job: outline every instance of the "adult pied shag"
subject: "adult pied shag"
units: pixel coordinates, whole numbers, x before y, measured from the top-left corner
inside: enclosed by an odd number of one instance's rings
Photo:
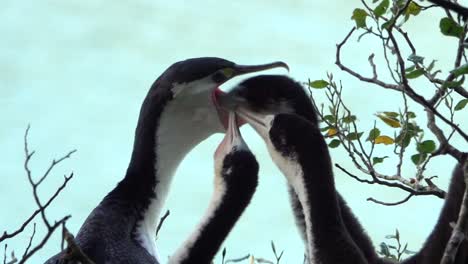
[[[214,192],[208,208],[200,224],[173,257],[171,257],[169,263],[198,264],[210,264],[216,253],[227,236],[249,203],[255,191],[258,180],[258,164],[255,158],[242,138],[237,124],[235,113],[230,113],[229,118],[228,127],[224,138],[218,147],[214,155],[215,165],[215,173]]]
[[[218,89],[221,84],[238,75],[280,67],[289,68],[282,62],[251,66],[238,65],[228,60],[206,57],[190,59],[173,64],[153,83],[142,105],[136,130],[132,156],[124,178],[101,202],[90,214],[76,236],[77,243],[88,257],[97,263],[159,263],[155,241],[155,232],[161,209],[168,193],[172,177],[180,162],[193,147],[216,132],[223,132],[226,125],[226,114],[217,107],[214,94],[223,93]],[[60,253],[45,263],[58,263],[62,256]]]
[[[261,75],[246,80],[231,90],[228,94],[219,96],[218,101],[228,109],[244,109],[244,111],[265,116],[271,114],[288,113],[298,115],[310,122],[313,126],[318,127],[318,120],[313,106],[309,98],[300,84],[285,76],[269,75]],[[455,168],[445,202],[436,225],[420,251],[402,263],[407,264],[432,264],[439,263],[452,230],[449,223],[457,221],[465,188],[463,176],[463,163],[467,163],[467,154]],[[366,258],[367,263],[390,263],[378,257],[372,242],[359,222],[340,194],[336,192],[338,204],[343,222],[352,239]],[[302,206],[298,199],[298,195],[290,185],[290,193],[292,205],[298,226],[304,239],[307,240],[305,231],[306,223]],[[460,247],[457,257],[457,264],[468,264],[468,242],[464,241]],[[331,172],[327,176],[332,177]]]
[[[230,109],[243,108],[255,113],[270,114],[289,113],[299,115],[318,127],[318,120],[313,106],[309,98],[301,85],[288,77],[275,75],[261,75],[246,80],[233,88],[226,94],[220,94],[217,99],[225,108]],[[353,240],[361,250],[369,263],[374,263],[378,258],[372,243],[364,230],[340,194],[336,193],[343,221],[347,229]],[[308,244],[305,230],[306,224],[302,206],[293,187],[288,183],[289,193],[295,219],[301,235],[305,243]]]
[[[307,248],[309,263],[319,263],[336,264],[340,263],[359,264],[367,263],[365,257],[347,231],[342,219],[334,185],[331,163],[326,143],[317,126],[297,115],[288,114],[268,115],[259,114],[240,108],[235,111],[248,123],[253,127],[264,140],[273,160],[286,177],[290,185],[297,195],[303,210],[305,221],[305,232],[308,243]]]

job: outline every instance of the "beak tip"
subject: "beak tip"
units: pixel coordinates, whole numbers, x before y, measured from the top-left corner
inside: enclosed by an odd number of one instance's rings
[[[277,63],[279,67],[281,67],[285,68],[288,72],[289,74],[290,70],[289,65],[286,63],[282,61],[278,61]]]

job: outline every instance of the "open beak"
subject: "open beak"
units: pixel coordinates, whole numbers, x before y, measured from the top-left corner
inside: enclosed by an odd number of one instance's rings
[[[215,156],[220,155],[231,152],[234,147],[237,149],[248,149],[248,147],[241,135],[237,122],[238,118],[235,112],[228,112],[228,123],[226,133],[222,141],[215,152]]]
[[[264,138],[270,137],[269,136],[269,131],[271,127],[272,123],[273,118],[274,120],[274,115],[270,114],[264,114],[251,111],[243,107],[238,107],[236,111],[236,114],[242,119],[244,123],[247,123],[252,126],[257,133]]]
[[[243,98],[238,97],[228,94],[224,93],[218,95],[218,103],[220,107],[225,111],[234,112],[238,115],[238,122],[237,122],[239,126],[246,123],[250,124],[261,136],[268,136],[268,132],[271,126],[271,121],[273,120],[274,116],[270,114],[264,114],[256,112],[250,110]]]
[[[233,72],[230,78],[244,74],[262,71],[275,68],[285,68],[289,71],[289,66],[285,63],[281,61],[271,63],[256,65],[239,65],[235,64],[232,68]],[[225,129],[229,128],[228,127],[228,112],[229,108],[225,106],[221,107],[221,103],[219,102],[223,97],[227,97],[225,93],[218,88],[213,91],[212,96],[212,100],[214,104],[218,114],[220,120]],[[238,126],[242,126],[245,122],[244,123],[242,119],[238,121]]]

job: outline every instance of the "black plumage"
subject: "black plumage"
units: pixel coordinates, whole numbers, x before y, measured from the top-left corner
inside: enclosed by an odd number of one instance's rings
[[[86,255],[96,263],[158,263],[153,245],[157,213],[165,197],[156,191],[161,186],[168,187],[176,167],[190,149],[209,136],[217,132],[222,132],[220,124],[211,95],[223,83],[231,78],[241,74],[278,67],[288,67],[285,63],[279,62],[261,65],[244,66],[219,58],[206,57],[190,59],[173,64],[153,83],[142,104],[136,129],[132,155],[125,176],[90,214],[76,236],[76,241]],[[190,126],[198,121],[192,118],[193,108],[201,108],[206,114],[202,128],[197,130],[179,129],[183,125]],[[64,251],[51,258],[46,263],[61,263]],[[164,153],[166,159],[161,161],[162,157],[157,154],[163,143],[171,154]],[[175,142],[164,141],[158,132],[164,130],[165,136]],[[150,213],[149,228],[144,221],[150,207]],[[178,99],[177,94],[182,91],[185,95],[185,99]],[[160,170],[164,166],[170,166],[163,176]],[[142,239],[141,224],[146,228]],[[165,124],[160,123],[165,115]],[[172,105],[171,112],[166,109]],[[186,139],[183,143],[178,139]],[[186,103],[190,103],[188,109]]]
[[[229,107],[243,108],[256,113],[267,114],[290,113],[300,116],[310,122],[313,126],[318,127],[318,118],[312,103],[301,84],[285,76],[271,75],[261,75],[247,79],[232,89],[221,101],[225,101]],[[457,221],[465,186],[462,170],[463,165],[459,163],[454,170],[445,202],[436,225],[419,252],[402,262],[406,264],[424,264],[439,263],[452,230],[449,223]],[[336,192],[339,209],[344,224],[350,236],[365,257],[368,263],[389,263],[389,261],[379,258],[371,241],[366,232],[340,194]],[[304,213],[296,193],[290,191],[291,202],[299,229],[304,235],[305,229]],[[457,257],[457,264],[468,264],[468,244],[465,240],[461,245]],[[467,159],[466,154],[463,159]]]

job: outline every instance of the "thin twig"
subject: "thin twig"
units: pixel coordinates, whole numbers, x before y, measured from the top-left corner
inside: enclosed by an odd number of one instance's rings
[[[170,212],[168,209],[165,214],[161,217],[156,230],[156,239],[158,236],[158,234],[163,224],[166,219],[170,214]]]
[[[33,232],[30,238],[27,248],[26,248],[24,253],[22,257],[23,258],[24,258],[30,249],[32,244],[32,242],[36,232],[36,223],[34,223],[33,228]]]
[[[446,194],[445,193],[438,190],[432,190],[428,188],[427,188],[423,190],[416,190],[412,188],[405,185],[393,182],[383,181],[376,177],[375,177],[371,180],[362,179],[355,175],[351,173],[338,164],[334,165],[349,176],[359,181],[360,182],[370,184],[378,184],[401,189],[407,192],[416,196],[434,195],[442,199],[444,199]]]
[[[366,199],[368,200],[366,201],[370,201],[381,205],[390,206],[394,206],[402,204],[410,200],[414,195],[415,194],[409,194],[407,197],[400,201],[394,202],[383,202],[370,197]]]
[[[65,261],[67,263],[72,261],[78,261],[79,263],[86,264],[95,264],[82,250],[76,242],[74,237],[68,230],[65,226],[65,224],[63,224],[62,235],[63,233],[63,240],[67,242],[67,246],[66,250],[62,255],[61,259]]]

